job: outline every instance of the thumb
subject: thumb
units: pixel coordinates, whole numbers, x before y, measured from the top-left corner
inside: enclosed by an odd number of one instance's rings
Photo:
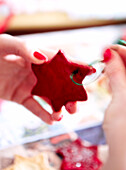
[[[106,62],[106,66],[105,71],[106,75],[107,75],[110,82],[110,86],[112,90],[112,93],[113,95],[120,94],[121,91],[122,93],[125,88],[126,90],[126,72],[125,67],[121,58],[117,52],[111,49],[107,49],[104,53],[104,59],[105,57],[110,58],[110,60]],[[108,52],[106,53],[107,50],[109,51],[109,54]],[[105,56],[108,55],[110,56]]]

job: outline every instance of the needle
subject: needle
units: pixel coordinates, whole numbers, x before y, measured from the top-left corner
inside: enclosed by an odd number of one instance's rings
[[[73,83],[75,83],[77,85],[84,86],[82,85],[87,85],[91,83],[97,79],[99,78],[99,77],[102,73],[105,67],[105,64],[101,61],[103,60],[96,60],[92,62],[88,65],[91,66],[96,69],[96,72],[91,74],[91,75],[85,77],[85,78],[82,83],[83,84],[78,83],[73,80],[74,75],[78,73],[72,73],[70,76],[71,79]]]

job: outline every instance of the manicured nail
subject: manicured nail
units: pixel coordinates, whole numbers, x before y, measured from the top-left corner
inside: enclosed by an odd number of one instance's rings
[[[92,72],[95,73],[96,73],[96,69],[94,68],[92,68]]]
[[[63,115],[61,115],[57,121],[60,121],[63,117]]]
[[[46,60],[47,58],[42,54],[36,51],[33,53],[33,54],[35,58],[39,59],[40,60]]]
[[[106,50],[103,55],[104,60],[103,58],[102,62],[106,63],[109,62],[112,56],[111,50],[110,49],[106,49]]]

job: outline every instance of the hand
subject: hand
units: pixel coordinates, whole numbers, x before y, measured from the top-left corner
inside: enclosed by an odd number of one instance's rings
[[[32,50],[28,48],[24,42],[18,38],[3,34],[4,35],[0,35],[0,98],[16,102],[24,106],[33,113],[39,117],[44,121],[49,124],[52,124],[54,120],[55,121],[60,120],[62,116],[60,112],[56,112],[51,115],[38,104],[33,98],[31,94],[31,91],[36,82],[36,78],[33,73],[31,69],[31,63],[40,64],[41,64],[47,60],[51,59],[54,55],[54,52],[48,51],[42,51],[45,57],[43,60],[36,59],[32,54]],[[76,102],[70,102],[66,104],[66,108],[69,113],[74,113],[76,110]]]
[[[107,161],[103,169],[106,170],[122,170],[126,169],[126,165],[125,161],[126,157],[126,111],[125,107],[126,103],[126,47],[124,47],[119,45],[115,45],[110,47],[111,53],[111,57],[110,61],[106,63],[106,67],[105,72],[107,74],[110,84],[110,86],[112,94],[112,100],[109,106],[106,111],[104,119],[103,128],[105,132],[107,143],[109,147],[109,156]]]

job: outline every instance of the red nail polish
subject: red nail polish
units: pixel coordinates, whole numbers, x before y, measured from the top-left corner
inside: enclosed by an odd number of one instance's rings
[[[92,72],[95,73],[96,73],[96,69],[94,68],[92,68]]]
[[[36,51],[33,53],[33,54],[35,58],[39,59],[40,60],[46,60],[46,57],[42,54]]]
[[[102,62],[106,62],[105,63],[109,61],[110,61],[112,54],[111,55],[111,51],[112,50],[108,49],[104,52],[103,57],[104,58]]]
[[[63,115],[61,115],[57,121],[60,121],[63,117]]]

